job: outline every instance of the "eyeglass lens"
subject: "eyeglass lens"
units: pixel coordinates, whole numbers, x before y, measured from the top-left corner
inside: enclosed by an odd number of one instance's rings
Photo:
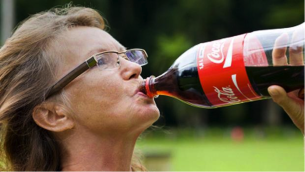
[[[145,52],[141,50],[127,50],[126,53],[127,58],[128,56],[129,61],[136,63],[142,66],[147,64],[148,62],[147,63],[147,58]]]
[[[97,61],[97,65],[98,65],[100,69],[104,70],[105,69],[109,69],[117,67],[119,64],[119,63],[118,59],[113,56],[116,56],[117,58],[117,55],[110,53],[103,53],[105,54],[100,54],[96,56]]]
[[[105,53],[99,54],[96,56],[97,62],[98,67],[103,70],[105,69],[109,69],[117,67],[119,64],[120,63],[118,59],[113,56],[115,56],[117,57],[117,54],[110,52],[109,53]],[[147,64],[148,62],[146,53],[142,50],[127,50],[125,53],[129,61],[136,63],[142,66]]]

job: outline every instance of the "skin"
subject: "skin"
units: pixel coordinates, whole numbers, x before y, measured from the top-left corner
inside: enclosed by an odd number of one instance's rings
[[[272,98],[274,102],[281,106],[289,116],[293,122],[300,130],[304,134],[304,99],[299,98],[298,95],[299,90],[288,93],[281,87],[275,85],[268,87],[268,91]],[[287,47],[282,45],[288,45],[289,38],[287,34],[282,34],[275,42],[274,50],[272,55],[273,57],[273,62],[274,66],[291,65],[297,66],[298,65],[304,65],[303,49],[303,45],[291,45],[289,49],[289,63],[286,55]],[[292,36],[292,42],[298,42],[296,41],[304,39],[304,30],[297,30]]]
[[[65,88],[65,92],[69,99],[71,108],[49,101],[35,108],[33,115],[34,119],[38,125],[53,132],[54,136],[59,140],[62,148],[62,158],[63,170],[75,170],[79,171],[84,170],[88,171],[92,170],[99,171],[129,171],[131,167],[131,160],[135,144],[138,137],[142,132],[153,124],[159,117],[159,111],[155,104],[154,100],[139,92],[138,87],[143,80],[140,75],[142,69],[139,65],[120,58],[120,67],[112,69],[101,70],[97,67],[88,70],[74,80]],[[60,44],[65,46],[62,49],[65,59],[64,59],[57,75],[57,79],[61,78],[69,71],[84,61],[92,55],[99,52],[110,50],[121,51],[126,49],[123,46],[107,33],[99,29],[90,27],[78,27],[71,29],[64,34],[64,39],[58,40]],[[111,54],[115,59],[117,54]]]

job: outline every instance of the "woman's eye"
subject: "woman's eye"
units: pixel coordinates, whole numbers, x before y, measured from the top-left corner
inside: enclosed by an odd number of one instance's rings
[[[102,59],[99,59],[97,63],[99,67],[100,66],[101,66],[105,64],[105,60],[101,58]]]

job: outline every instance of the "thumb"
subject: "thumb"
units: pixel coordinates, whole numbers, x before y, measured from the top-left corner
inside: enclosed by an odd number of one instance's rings
[[[296,111],[298,108],[298,104],[293,99],[288,96],[286,92],[282,87],[278,86],[270,86],[268,89],[268,91],[272,98],[274,102],[278,104],[289,114],[293,113],[297,113]]]

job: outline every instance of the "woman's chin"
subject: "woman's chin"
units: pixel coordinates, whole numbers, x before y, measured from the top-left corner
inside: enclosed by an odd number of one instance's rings
[[[148,128],[159,119],[160,115],[160,112],[157,106],[155,105],[151,105],[149,106],[144,108],[140,110],[139,114],[138,112],[137,120],[139,125],[143,127],[140,127],[145,129]]]

